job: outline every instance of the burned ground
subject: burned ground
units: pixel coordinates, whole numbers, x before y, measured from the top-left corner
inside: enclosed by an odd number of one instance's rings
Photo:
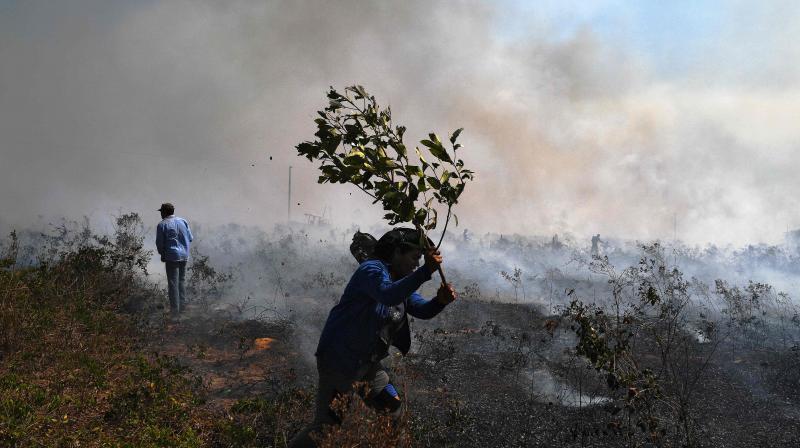
[[[682,296],[671,287],[695,288],[672,271],[655,269],[655,276],[639,276],[629,286],[645,280],[657,288],[642,295],[660,307],[626,315],[629,328],[638,330],[629,350],[613,352],[636,363],[635,373],[655,372],[651,393],[639,377],[619,374],[611,381],[607,367],[579,350],[581,323],[591,324],[600,341],[613,342],[614,327],[602,313],[582,322],[569,312],[570,301],[599,302],[609,315],[615,277],[601,275],[580,264],[578,250],[554,250],[548,245],[505,238],[450,250],[449,272],[462,297],[432,321],[412,320],[413,348],[407,357],[392,355],[389,362],[407,406],[401,437],[385,438],[416,446],[797,446],[800,436],[800,356],[795,303],[764,285],[734,281]],[[194,299],[179,323],[165,321],[163,293],[135,272],[137,258],[118,255],[142,249],[88,239],[61,242],[49,261],[38,268],[24,267],[21,248],[6,244],[7,251],[16,251],[16,263],[6,262],[3,272],[4,322],[14,323],[14,312],[30,312],[30,296],[43,293],[43,304],[33,327],[11,334],[5,331],[2,373],[4,395],[0,435],[13,446],[132,443],[136,445],[281,446],[311,418],[316,377],[313,349],[327,313],[356,265],[341,254],[347,240],[330,230],[327,238],[283,231],[270,235],[221,238],[213,244],[199,244],[191,277]],[[52,334],[42,322],[62,327],[68,336],[61,345],[51,337],[27,343],[19,337]],[[629,248],[619,252],[615,264],[625,266],[645,257]],[[94,339],[125,341],[100,350]],[[66,279],[71,281],[49,297],[44,291]],[[88,318],[85,307],[100,306],[104,313]],[[70,380],[58,377],[57,368],[71,368]],[[681,343],[666,346],[659,338],[665,334]],[[697,274],[703,257],[688,259]],[[674,305],[681,296],[692,299],[681,309]],[[671,316],[677,325],[663,325],[662,316]],[[682,356],[664,356],[665,346]],[[64,356],[35,356],[36,350]],[[635,292],[624,300],[640,300]],[[85,401],[93,393],[104,398]],[[64,300],[77,306],[58,306]]]
[[[621,435],[619,405],[602,397],[608,392],[603,377],[569,352],[570,342],[575,342],[568,329],[559,329],[552,336],[545,327],[551,317],[528,305],[464,300],[447,312],[443,322],[413,322],[416,349],[408,357],[391,357],[396,380],[405,395],[410,417],[410,430],[419,446],[630,446],[632,441],[646,445],[648,436],[640,431],[631,436]],[[228,315],[221,314],[215,319],[203,321],[191,319],[167,328],[160,352],[174,357],[205,380],[209,407],[220,413],[237,413],[237,404],[256,398],[278,399],[286,391],[305,391],[296,414],[284,417],[288,434],[310,420],[314,378],[313,367],[294,349],[292,325],[277,325],[254,321],[232,321]],[[755,355],[733,360],[720,359],[709,365],[698,387],[693,414],[698,422],[695,446],[752,446],[767,442],[772,446],[796,446],[800,436],[799,403],[795,388],[787,390],[785,380]],[[268,337],[275,341],[268,347],[258,347],[258,341]],[[479,323],[472,319],[473,312],[491,319]],[[743,372],[752,372],[757,378],[743,376]],[[670,440],[661,440],[661,445],[671,445]]]

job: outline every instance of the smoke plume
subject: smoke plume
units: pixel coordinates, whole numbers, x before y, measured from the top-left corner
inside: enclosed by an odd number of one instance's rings
[[[613,32],[587,19],[597,12],[574,4],[574,14],[556,13],[549,3],[537,10],[510,2],[209,1],[87,1],[5,2],[0,6],[0,200],[6,225],[23,225],[39,216],[86,215],[99,220],[118,210],[154,211],[162,201],[175,202],[178,214],[211,223],[238,222],[266,227],[287,218],[288,166],[293,165],[293,219],[333,209],[332,219],[341,225],[378,221],[381,213],[354,189],[316,185],[315,167],[296,157],[293,145],[312,136],[314,111],[324,106],[325,88],[360,83],[393,109],[395,120],[409,127],[409,141],[465,126],[463,158],[478,174],[459,207],[460,223],[476,232],[607,234],[637,238],[679,237],[692,242],[779,241],[787,225],[798,225],[794,164],[799,131],[793,120],[800,111],[797,59],[798,7],[788,2],[752,11],[753,5],[734,2],[714,12],[716,27],[697,37],[696,44],[665,49],[635,41],[637,33],[626,14],[610,22],[620,26]],[[692,21],[679,17],[667,31],[677,34]]]

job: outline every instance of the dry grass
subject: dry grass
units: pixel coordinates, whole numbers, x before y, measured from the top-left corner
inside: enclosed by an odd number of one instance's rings
[[[133,299],[146,301],[154,299],[152,289],[137,281],[133,266],[117,247],[107,241],[64,251],[53,258],[34,267],[17,267],[14,250],[15,240],[12,235],[12,244],[0,270],[0,437],[1,446],[197,446],[205,439],[210,419],[199,406],[198,382],[168,358],[143,354],[138,350],[142,334],[133,315],[123,311]]]
[[[341,419],[341,425],[335,425],[327,426],[318,436],[317,443],[320,448],[336,448],[375,447],[400,448],[413,446],[413,439],[409,424],[408,416],[404,412],[395,422],[390,416],[370,408],[355,394],[341,396],[333,401],[331,407]]]

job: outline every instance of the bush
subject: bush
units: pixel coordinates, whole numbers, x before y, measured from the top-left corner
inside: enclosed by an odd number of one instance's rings
[[[587,304],[578,299],[573,299],[563,312],[578,338],[574,353],[584,358],[599,372],[605,376],[608,388],[619,404],[611,410],[625,409],[624,419],[611,421],[621,434],[632,437],[637,429],[650,441],[660,441],[666,437],[686,446],[695,446],[696,418],[694,408],[700,380],[719,344],[726,336],[719,333],[719,324],[711,320],[703,301],[705,288],[697,282],[685,280],[681,271],[668,265],[661,247],[657,244],[641,247],[644,253],[637,265],[618,273],[605,258],[595,258],[591,266],[592,271],[607,276],[611,294],[609,305]],[[697,328],[698,335],[690,333],[691,327]],[[702,335],[703,343],[697,340]]]

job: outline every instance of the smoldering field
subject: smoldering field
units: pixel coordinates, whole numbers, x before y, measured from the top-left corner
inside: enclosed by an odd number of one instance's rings
[[[413,348],[407,357],[392,356],[390,362],[406,400],[414,444],[426,446],[797,446],[800,436],[800,306],[795,297],[798,262],[796,246],[690,247],[677,242],[654,243],[607,238],[593,258],[589,238],[451,233],[442,246],[448,278],[460,293],[460,299],[431,321],[412,320]],[[277,226],[269,231],[238,225],[206,226],[196,222],[194,251],[189,273],[190,309],[177,329],[162,332],[152,346],[196,371],[203,379],[211,408],[229,412],[241,401],[261,397],[279,397],[283,390],[314,390],[316,378],[313,354],[324,320],[357,265],[347,250],[355,229],[305,225]],[[17,264],[36,264],[41,258],[39,232],[19,232],[22,247]],[[63,223],[56,238],[76,245],[85,224]],[[292,416],[290,428],[296,429],[310,418],[310,406]],[[137,310],[158,323],[159,306]],[[423,286],[423,295],[433,297],[437,278]],[[146,282],[160,282],[158,273],[152,271]],[[361,229],[379,236],[386,228]]]

